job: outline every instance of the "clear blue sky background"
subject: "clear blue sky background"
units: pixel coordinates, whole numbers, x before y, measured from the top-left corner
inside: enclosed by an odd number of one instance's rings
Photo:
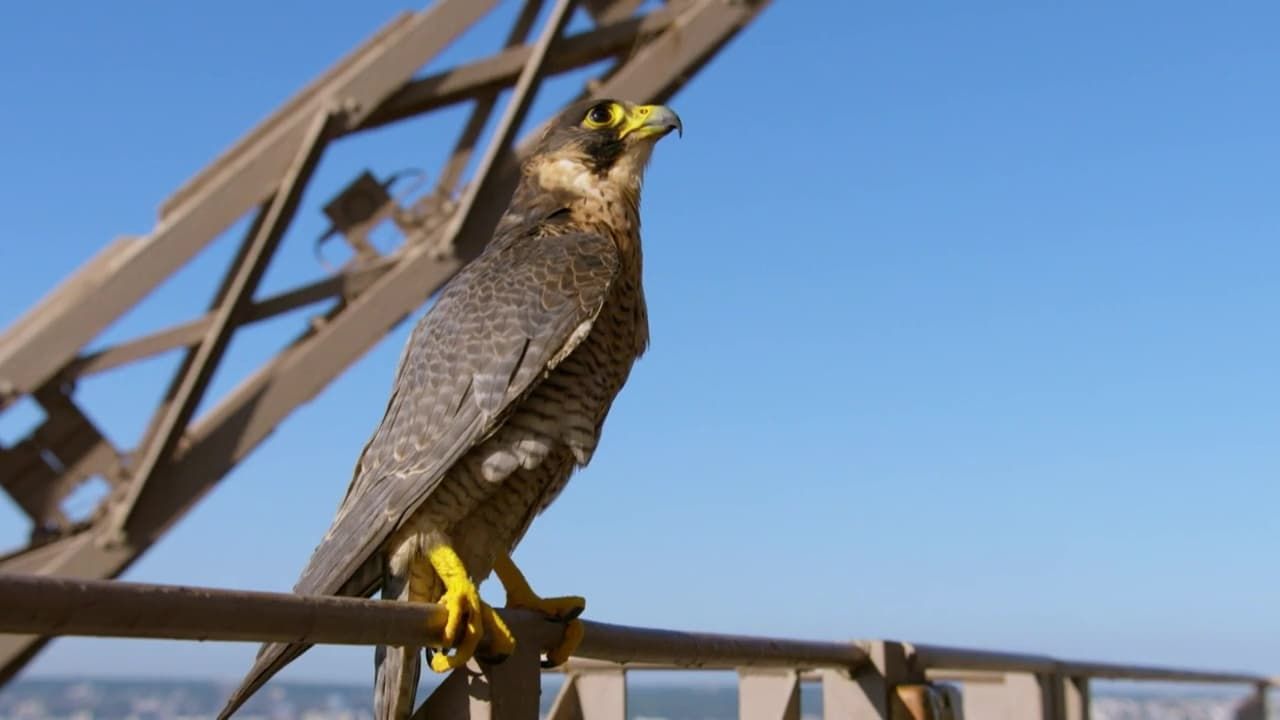
[[[1122,2],[933,4],[806,2],[777,2],[673,101],[688,130],[658,147],[643,204],[653,343],[615,407],[597,458],[534,528],[516,555],[541,590],[586,594],[591,618],[630,624],[824,638],[890,637],[1098,658],[1280,671],[1280,573],[1276,569],[1280,408],[1280,289],[1280,176],[1279,11],[1273,3]],[[5,167],[0,322],[7,324],[115,235],[149,231],[158,203],[276,105],[410,2],[240,1],[216,3],[19,3],[0,24],[0,122]],[[287,591],[328,524],[358,452],[382,411],[407,323],[286,424],[126,576],[137,580]],[[310,244],[326,227],[317,208],[360,169],[438,168],[462,110],[337,145],[326,158],[288,242],[265,281],[264,293],[323,275]],[[252,645],[59,640],[29,668],[31,674],[102,673],[237,677],[252,657]],[[169,357],[85,384],[88,407],[121,445],[131,444],[176,360]],[[194,314],[204,306],[233,245],[224,240],[105,336],[117,340]],[[290,316],[239,338],[212,391],[223,393],[303,322]],[[369,650],[322,648],[297,661],[285,677],[367,681]],[[515,5],[506,2],[501,13],[451,49],[435,68],[498,46]],[[0,504],[0,542],[18,545],[27,528],[8,500]],[[0,417],[0,440],[13,441],[32,419],[26,410]],[[539,120],[582,79],[561,80],[538,103]]]

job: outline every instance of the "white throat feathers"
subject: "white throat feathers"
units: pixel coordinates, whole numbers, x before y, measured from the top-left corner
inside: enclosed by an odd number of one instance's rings
[[[644,170],[651,153],[649,147],[642,147],[623,154],[605,172],[599,172],[594,169],[587,158],[574,154],[553,155],[543,159],[533,171],[534,177],[543,190],[557,195],[566,196],[566,200],[580,199],[591,200],[608,204],[625,201],[632,203],[638,202]]]

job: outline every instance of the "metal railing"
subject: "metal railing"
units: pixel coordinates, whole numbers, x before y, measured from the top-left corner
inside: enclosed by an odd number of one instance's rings
[[[1050,657],[888,641],[822,642],[637,628],[585,621],[586,634],[574,658],[558,670],[566,675],[548,720],[621,720],[626,717],[626,672],[656,669],[731,669],[739,672],[739,717],[752,720],[799,719],[801,683],[821,682],[824,718],[925,720],[1006,718],[1022,720],[1086,720],[1090,714],[1090,681],[1099,679],[1208,683],[1244,686],[1253,694],[1237,709],[1236,720],[1265,720],[1268,690],[1278,682],[1262,675],[1062,660]],[[83,580],[0,573],[0,633],[255,642],[288,641],[316,644],[438,644],[445,611],[436,605],[109,581]],[[416,712],[415,718],[483,718],[507,720],[538,718],[542,682],[541,652],[559,640],[562,626],[528,612],[499,610],[518,638],[517,652],[498,666],[471,664],[447,677]]]

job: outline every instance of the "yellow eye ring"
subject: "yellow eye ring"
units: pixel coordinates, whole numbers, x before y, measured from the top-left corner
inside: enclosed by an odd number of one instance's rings
[[[588,111],[583,121],[583,126],[594,129],[608,127],[616,124],[620,114],[617,104],[600,104],[593,107]]]

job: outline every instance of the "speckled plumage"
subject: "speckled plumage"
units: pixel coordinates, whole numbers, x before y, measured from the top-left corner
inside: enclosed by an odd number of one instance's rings
[[[523,168],[523,178],[487,249],[448,283],[406,343],[383,420],[363,450],[350,486],[332,524],[295,586],[295,593],[364,596],[379,590],[389,599],[438,598],[445,589],[422,553],[432,540],[448,540],[476,585],[490,573],[496,558],[513,550],[533,520],[563,489],[573,471],[591,460],[610,406],[648,342],[639,229],[640,180],[653,142],[609,143],[604,133],[583,130],[590,103],[569,108],[552,126]],[[417,680],[420,649],[378,648],[378,717],[404,717],[409,711]],[[278,670],[308,648],[304,645],[267,644],[221,716],[225,717]]]

